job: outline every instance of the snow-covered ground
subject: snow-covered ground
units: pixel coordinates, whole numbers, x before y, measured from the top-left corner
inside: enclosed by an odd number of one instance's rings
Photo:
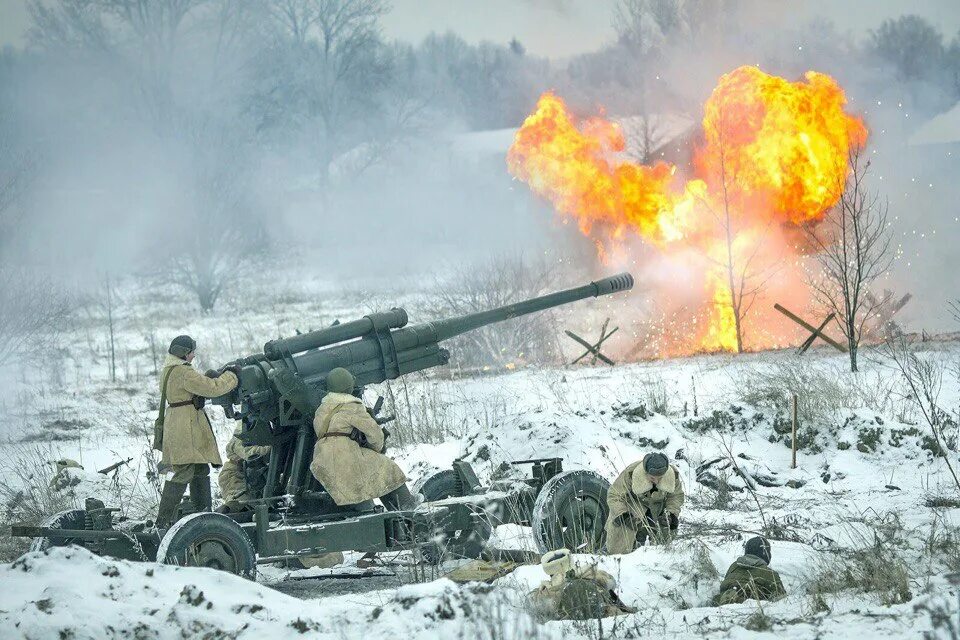
[[[652,450],[662,450],[679,469],[688,494],[679,538],[667,547],[647,547],[623,557],[576,556],[578,563],[598,563],[618,579],[620,596],[640,612],[604,622],[603,637],[891,637],[947,633],[933,628],[940,615],[959,626],[957,573],[960,569],[960,496],[943,458],[932,455],[929,428],[892,363],[878,352],[865,352],[859,375],[847,372],[844,356],[817,348],[800,358],[789,351],[732,356],[716,355],[617,366],[533,368],[469,378],[414,376],[393,384],[402,433],[420,432],[423,442],[394,449],[394,455],[413,480],[464,456],[485,480],[523,473],[506,463],[530,457],[563,456],[565,468],[591,468],[612,481],[626,465]],[[463,638],[598,637],[597,624],[533,622],[525,608],[524,595],[546,577],[539,566],[525,566],[489,586],[463,586],[401,566],[387,566],[357,580],[356,553],[335,570],[262,568],[258,584],[213,571],[114,561],[70,548],[28,554],[0,569],[0,638],[357,637]],[[408,302],[371,285],[361,296],[320,282],[289,291],[263,293],[256,313],[227,304],[212,317],[198,318],[171,297],[148,303],[132,295],[121,305],[117,341],[123,351],[116,383],[109,381],[103,359],[105,335],[101,316],[92,314],[64,339],[58,369],[43,361],[7,376],[12,393],[0,404],[0,472],[8,521],[48,483],[52,459],[75,458],[86,471],[71,471],[80,482],[38,502],[81,503],[88,486],[113,496],[126,515],[149,513],[157,501],[147,434],[156,402],[149,334],[165,345],[171,335],[187,331],[199,340],[205,367],[257,349],[266,339],[362,314],[375,307]],[[772,566],[780,572],[789,595],[781,602],[712,607],[709,603],[727,566],[739,555],[745,538],[763,532],[774,541]],[[919,358],[936,364],[944,436],[956,447],[960,384],[960,344],[947,341],[914,345]],[[801,392],[801,449],[791,469],[788,391]],[[511,525],[495,531],[495,544],[533,549],[529,530]],[[218,410],[210,408],[222,446],[231,428]],[[94,472],[128,456],[132,460],[109,479]]]

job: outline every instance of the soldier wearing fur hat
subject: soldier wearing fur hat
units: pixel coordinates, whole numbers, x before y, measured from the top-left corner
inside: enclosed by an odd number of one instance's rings
[[[236,372],[227,370],[219,374],[202,375],[192,367],[197,344],[190,336],[182,335],[172,340],[160,377],[161,402],[157,436],[153,445],[162,451],[161,470],[166,473],[156,522],[158,527],[168,527],[175,519],[180,501],[189,486],[191,499],[195,511],[209,511],[211,507],[210,465],[220,466],[222,462],[211,425],[203,409],[204,399],[221,396],[233,390],[238,384]]]
[[[586,567],[573,567],[568,549],[561,549],[549,552],[542,557],[541,566],[549,578],[528,595],[534,609],[542,618],[554,620],[576,619],[581,620],[594,619],[636,612],[636,610],[624,604],[615,592],[616,581],[610,574],[594,566]]]
[[[786,595],[785,589],[778,573],[769,567],[771,556],[771,547],[769,541],[759,536],[746,541],[743,555],[730,566],[720,586],[720,591],[714,599],[714,605],[718,606],[743,602],[748,599],[765,600],[778,600]]]
[[[606,524],[606,546],[609,553],[614,554],[630,553],[636,548],[644,545],[649,537],[652,543],[663,543],[670,540],[678,527],[680,513],[685,497],[680,475],[663,454],[657,452],[648,454],[641,460],[630,465],[619,475],[608,492],[609,515]]]
[[[354,396],[355,382],[352,374],[344,368],[334,368],[326,377],[326,393],[315,413],[314,428],[317,439],[310,469],[313,474],[324,487],[337,505],[353,505],[377,498],[390,510],[406,510],[415,508],[423,501],[421,496],[412,494],[406,484],[407,478],[397,464],[383,453],[385,446],[385,434],[381,427],[365,408],[360,398]]]

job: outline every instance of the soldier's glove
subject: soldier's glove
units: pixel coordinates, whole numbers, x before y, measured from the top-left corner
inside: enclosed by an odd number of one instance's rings
[[[367,448],[371,448],[368,441],[366,435],[362,431],[355,427],[352,427],[350,435],[350,439],[356,442],[360,447]]]
[[[622,514],[615,519],[615,523],[620,526],[629,527],[635,526],[635,519],[631,513],[627,512]]]
[[[193,405],[197,411],[204,409],[207,399],[202,396],[194,395],[192,399]]]
[[[221,374],[222,373],[218,371],[213,369],[209,369],[205,372],[205,376],[209,378],[214,379],[218,378]]]
[[[229,371],[233,373],[239,379],[241,369],[242,369],[241,365],[237,364],[230,364],[223,367],[222,371]]]
[[[668,513],[668,518],[669,528],[672,532],[678,530],[679,520],[678,514]]]

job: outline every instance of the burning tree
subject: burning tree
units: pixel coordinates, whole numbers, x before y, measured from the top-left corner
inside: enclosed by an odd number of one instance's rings
[[[870,162],[863,157],[863,146],[857,146],[850,150],[848,161],[849,174],[838,187],[841,191],[838,204],[831,209],[819,225],[805,228],[806,234],[815,250],[821,273],[809,281],[818,302],[834,313],[847,342],[852,373],[858,371],[857,356],[864,329],[874,312],[877,304],[876,298],[868,294],[870,285],[889,270],[893,257],[888,218],[888,204],[880,199],[878,194],[867,192],[866,183]]]

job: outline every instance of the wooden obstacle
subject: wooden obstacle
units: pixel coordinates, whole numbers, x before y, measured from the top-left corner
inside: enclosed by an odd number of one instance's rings
[[[598,359],[607,364],[612,366],[616,363],[601,352],[601,346],[605,341],[618,331],[619,327],[614,327],[608,334],[607,329],[610,320],[608,317],[604,322],[602,326],[599,340],[595,343],[591,343],[573,332],[569,330],[565,330],[565,334],[585,348],[585,352],[570,363],[575,364],[588,356],[592,356],[591,363],[595,364]]]
[[[810,337],[806,339],[798,350],[798,354],[802,354],[810,347],[817,337],[821,338],[825,342],[842,352],[847,352],[847,348],[843,345],[835,341],[823,332],[829,322],[835,318],[833,312],[823,321],[819,327],[815,327],[777,303],[774,306],[775,309],[811,333]]]

